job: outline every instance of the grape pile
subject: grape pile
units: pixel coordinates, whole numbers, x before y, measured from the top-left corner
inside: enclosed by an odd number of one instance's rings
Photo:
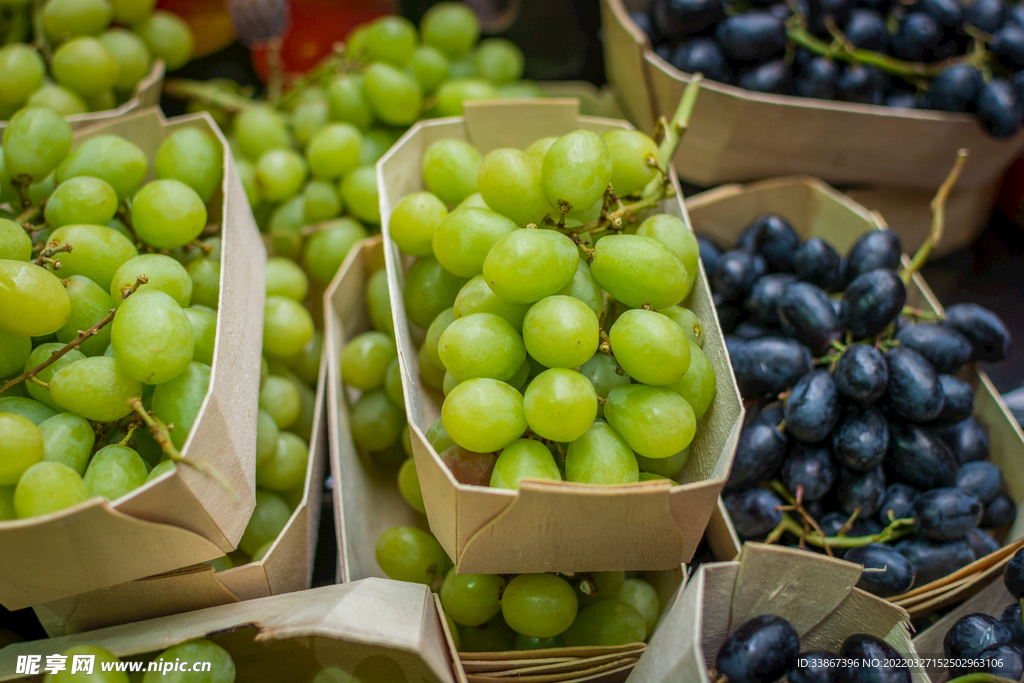
[[[632,14],[633,20],[648,34],[657,54],[682,72],[704,74],[707,78],[753,91],[903,108],[973,113],[987,133],[1006,138],[1021,128],[1024,107],[1024,8],[1001,0],[914,0],[906,3],[887,0],[833,0],[821,2],[763,0],[741,8],[723,0],[651,0],[646,11]]]
[[[800,640],[797,631],[788,620],[773,614],[766,614],[749,619],[737,627],[729,634],[718,653],[715,662],[715,676],[711,676],[712,680],[726,680],[730,683],[772,683],[786,676],[789,683],[911,683],[911,675],[905,659],[897,650],[883,640],[868,634],[854,634],[845,639],[838,654],[825,651],[800,652]]]
[[[223,172],[221,146],[212,135],[195,127],[178,130],[163,141],[152,161],[136,145],[116,135],[97,135],[71,150],[72,130],[60,115],[48,108],[25,108],[14,115],[4,133],[2,153],[8,175],[0,186],[0,199],[15,219],[0,218],[0,399],[0,519],[26,518],[53,512],[98,495],[115,501],[175,466],[209,386],[217,320],[221,242],[218,225],[208,225],[207,203],[219,189]],[[152,164],[157,178],[143,183]]]
[[[735,249],[722,254],[714,243],[701,237],[702,259],[709,272],[732,363],[743,396],[757,405],[742,433],[723,499],[738,533],[744,538],[793,538],[878,571],[865,572],[858,586],[885,598],[934,581],[999,548],[995,535],[1013,523],[1017,507],[1004,491],[1001,470],[988,460],[988,437],[973,416],[974,390],[955,374],[973,360],[1000,361],[1009,353],[1010,337],[1005,325],[992,313],[973,304],[958,304],[938,316],[905,306],[907,291],[897,270],[903,250],[895,233],[880,231],[865,233],[843,258],[826,241],[815,238],[802,241],[784,217],[766,214],[745,229]]]
[[[180,68],[192,57],[193,37],[188,25],[175,14],[161,10],[154,11],[155,0],[47,0],[35,13],[31,2],[5,3],[0,12],[8,21],[0,24],[8,33],[0,50],[0,120],[6,120],[24,106],[49,108],[64,116],[113,109],[131,97],[136,86],[150,71],[154,60],[162,60],[168,69]],[[31,26],[38,26],[39,33],[33,36]]]

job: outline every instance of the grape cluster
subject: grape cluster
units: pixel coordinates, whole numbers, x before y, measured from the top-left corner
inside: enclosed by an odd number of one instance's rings
[[[47,0],[33,16],[33,3],[4,3],[14,16],[24,15],[24,27],[38,26],[39,33],[11,31],[25,35],[9,35],[0,49],[0,120],[6,120],[24,106],[49,108],[64,116],[113,109],[130,97],[137,84],[149,73],[154,60],[162,60],[169,70],[182,66],[192,57],[193,37],[188,25],[176,15],[162,10],[154,11],[155,0]]]
[[[170,674],[170,680],[209,683],[234,683],[236,679],[236,667],[230,653],[219,645],[209,639],[196,639],[175,645],[154,656],[131,657],[131,661],[156,661],[179,662],[184,666],[206,662],[210,663],[210,671],[198,674],[174,672]],[[134,673],[131,679],[127,673],[117,671],[103,672],[102,665],[117,664],[123,660],[99,645],[82,644],[73,646],[61,653],[66,658],[66,669],[58,673],[46,673],[42,683],[64,683],[83,679],[101,680],[107,683],[126,683],[130,680],[135,680]],[[70,674],[71,663],[75,655],[94,657],[93,674],[78,673]],[[145,672],[137,679],[143,683],[154,683],[167,680],[169,675],[159,670]]]
[[[974,113],[988,134],[1005,138],[1020,129],[1024,112],[1024,9],[1002,0],[915,0],[909,3],[886,0],[831,0],[823,2],[761,0],[743,8],[722,0],[651,0],[646,12],[632,14],[634,21],[648,34],[657,54],[680,70],[753,91],[903,108]]]
[[[737,627],[729,634],[718,653],[715,662],[715,672],[731,683],[772,683],[786,676],[789,683],[911,683],[911,674],[904,658],[897,650],[883,640],[868,634],[854,634],[845,639],[838,654],[825,651],[800,652],[800,639],[796,630],[788,620],[773,614],[765,614],[750,619]]]
[[[1000,361],[1009,353],[1009,333],[997,315],[972,304],[958,304],[939,317],[906,306],[906,289],[897,269],[902,251],[898,237],[880,230],[864,234],[843,258],[826,241],[815,238],[802,241],[784,217],[766,214],[745,229],[736,248],[722,254],[711,241],[700,238],[705,268],[712,273],[711,281],[737,381],[744,397],[757,405],[742,433],[723,499],[738,533],[744,538],[795,537],[869,568],[857,586],[881,596],[892,596],[936,580],[997,549],[999,543],[981,527],[997,532],[1013,522],[1017,508],[1005,492],[999,468],[988,461],[988,437],[973,415],[974,390],[956,374],[972,360]]]

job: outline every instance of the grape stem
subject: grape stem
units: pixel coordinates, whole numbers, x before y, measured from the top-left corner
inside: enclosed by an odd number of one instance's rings
[[[266,59],[270,74],[267,89],[267,97],[268,101],[276,106],[280,101],[282,94],[284,79],[284,65],[282,57],[282,39],[278,36],[274,36],[267,41]]]
[[[242,95],[234,93],[214,83],[196,81],[187,79],[174,79],[164,82],[164,93],[172,97],[185,100],[194,99],[218,106],[228,111],[235,112],[259,106],[258,103]]]
[[[943,235],[945,219],[945,207],[946,201],[957,181],[968,155],[968,149],[959,149],[954,164],[946,178],[939,188],[931,203],[932,219],[930,233],[913,257],[909,266],[900,273],[904,284],[908,284],[915,273],[920,270],[931,255],[934,248],[939,244]]]
[[[19,215],[15,218],[15,222],[27,231],[37,230],[39,226],[33,226],[31,223],[37,218],[43,215],[44,203],[39,204],[41,205],[26,209]]]
[[[798,487],[796,496],[792,495],[781,481],[774,480],[770,482],[770,487],[791,504],[778,508],[784,512],[795,511],[801,516],[803,523],[803,529],[799,535],[802,546],[804,544],[807,534],[813,529],[820,537],[824,537],[824,532],[813,517],[808,513],[803,505],[803,487]],[[784,525],[786,515],[776,528],[780,532],[774,540],[778,540],[786,529]],[[826,545],[825,549],[829,557],[833,556],[831,548]]]
[[[73,249],[73,245],[69,244],[63,244],[63,245],[46,248],[41,252],[34,264],[42,266],[46,263],[53,265],[55,270],[59,270],[61,266],[59,259],[54,259],[53,256],[59,253],[70,253]]]
[[[945,314],[926,311],[910,306],[904,306],[900,315],[912,318],[915,322],[918,320],[928,320],[945,321]]]
[[[852,548],[859,547],[876,542],[889,542],[911,534],[916,521],[912,518],[903,518],[895,520],[888,526],[877,534],[855,537],[840,536],[830,537],[825,537],[817,533],[805,535],[805,540],[815,546],[826,548]],[[801,525],[784,512],[781,524],[785,527],[785,530],[796,535],[800,535],[802,531]]]
[[[277,104],[278,108],[285,109],[296,99],[306,87],[338,72],[344,60],[344,43],[338,42],[333,45],[332,52],[328,55],[316,66],[294,82],[288,92],[282,96]]]

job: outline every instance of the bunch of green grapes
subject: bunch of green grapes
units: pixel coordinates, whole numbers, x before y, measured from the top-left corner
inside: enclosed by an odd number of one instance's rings
[[[422,383],[444,393],[441,421],[431,427],[433,447],[458,481],[465,484],[514,489],[525,478],[612,485],[678,477],[685,466],[698,421],[710,407],[715,391],[715,373],[702,348],[702,325],[693,312],[683,306],[698,276],[698,244],[683,221],[669,214],[640,215],[639,209],[657,202],[630,198],[657,181],[657,149],[650,137],[636,131],[618,130],[603,134],[580,129],[558,138],[539,139],[525,150],[497,149],[482,157],[469,143],[453,139],[438,140],[427,149],[421,164],[426,191],[411,194],[396,204],[388,224],[391,236],[402,252],[418,258],[406,277],[404,301],[410,323],[427,330],[418,358]]]
[[[155,657],[143,656],[123,660],[101,646],[87,644],[74,646],[61,653],[65,658],[65,670],[55,673],[47,673],[43,679],[43,683],[73,683],[77,681],[96,681],[104,683],[155,683],[159,681],[175,683],[233,683],[236,679],[236,666],[229,652],[209,639],[196,639],[172,646]],[[83,672],[71,673],[74,656],[93,656],[93,671],[90,675]],[[191,671],[192,665],[210,663],[210,671]],[[140,663],[142,663],[141,672],[127,673]]]
[[[117,500],[176,466],[170,458],[183,448],[207,392],[213,363],[220,281],[220,226],[208,224],[208,203],[218,197],[223,173],[221,143],[201,128],[182,128],[163,140],[153,160],[132,142],[113,134],[90,138],[72,150],[72,131],[61,115],[47,108],[25,108],[14,115],[4,133],[0,190],[0,217],[0,429],[0,520],[31,517],[57,511],[95,496]],[[144,182],[152,169],[156,179]]]
[[[155,0],[48,0],[42,3],[16,1],[3,3],[15,17],[0,53],[0,120],[6,120],[23,107],[46,107],[64,116],[113,109],[131,97],[136,86],[150,71],[154,60],[162,60],[168,69],[180,68],[192,57],[193,37],[188,25],[176,15],[162,10],[154,11]],[[31,26],[38,26],[39,34],[31,35]]]

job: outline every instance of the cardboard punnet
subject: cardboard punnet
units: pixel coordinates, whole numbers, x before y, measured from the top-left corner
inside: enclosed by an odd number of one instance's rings
[[[725,186],[691,197],[687,205],[695,231],[724,246],[733,244],[742,230],[758,216],[774,212],[787,218],[802,238],[817,237],[826,239],[843,255],[864,232],[885,227],[880,217],[818,180],[801,177]],[[986,374],[972,365],[959,374],[975,389],[974,417],[987,432],[990,443],[989,460],[1001,468],[1006,492],[1020,505],[1024,498],[1024,434]],[[1005,533],[1006,546],[951,575],[890,599],[905,609],[915,618],[968,597],[1002,569],[1017,548],[1024,546],[1024,516],[1018,515],[1017,522]],[[934,312],[942,312],[941,306],[921,276],[916,273],[907,289],[907,305]],[[728,549],[728,543],[722,543],[724,552],[738,552],[739,548]]]
[[[368,682],[391,683],[403,680],[419,683],[457,683],[450,666],[444,632],[444,621],[427,586],[371,578],[365,580],[199,610],[85,633],[12,645],[0,651],[0,681],[42,681],[42,676],[26,677],[15,673],[18,656],[29,655],[54,655],[80,644],[100,645],[123,659],[143,657],[144,662],[171,646],[197,638],[208,637],[231,653],[237,672],[236,680],[254,683],[307,683],[324,667],[335,666]]]
[[[400,364],[415,460],[431,530],[463,573],[573,572],[611,570],[666,570],[690,559],[702,535],[730,467],[742,421],[743,411],[703,269],[688,303],[704,326],[703,348],[717,372],[715,400],[699,427],[678,486],[662,481],[615,487],[524,480],[517,491],[460,485],[424,437],[425,430],[440,416],[440,396],[422,385],[403,300],[404,278],[401,258],[387,232],[391,207],[407,194],[424,189],[420,170],[422,153],[436,140],[447,138],[467,139],[483,154],[500,147],[524,148],[539,137],[564,134],[580,128],[601,132],[627,127],[626,122],[578,116],[575,100],[525,100],[514,102],[475,102],[466,104],[464,116],[423,122],[410,129],[377,164],[385,252]],[[679,196],[663,201],[658,209],[689,222]]]
[[[800,651],[824,650],[837,653],[845,639],[853,634],[866,633],[884,640],[910,660],[917,657],[910,636],[910,621],[906,611],[854,587],[862,573],[859,565],[782,547],[747,543],[737,561],[705,564],[697,570],[665,617],[626,683],[712,683],[708,670],[714,667],[716,656],[729,633],[748,619],[765,614],[774,614],[790,621],[800,635]],[[911,666],[913,683],[930,683],[922,668]]]
[[[208,114],[195,114],[168,120],[154,107],[75,133],[74,146],[96,135],[117,134],[133,142],[152,160],[161,141],[175,130],[195,126],[215,136],[224,149],[224,178],[221,191],[210,201],[210,219],[223,225],[219,309],[210,388],[182,451],[185,457],[205,459],[230,483],[233,493],[191,467],[183,465],[113,502],[97,497],[46,516],[0,523],[0,602],[9,609],[19,609],[157,574],[216,558],[235,548],[254,508],[255,439],[264,294],[263,271],[265,252],[225,139]]]
[[[735,86],[704,80],[690,123],[674,161],[681,179],[704,187],[797,174],[819,177],[828,182],[855,188],[860,202],[886,216],[909,250],[915,250],[927,234],[930,198],[943,180],[960,147],[972,152],[957,187],[948,200],[947,237],[936,254],[947,253],[971,243],[987,222],[1002,175],[1024,149],[1024,130],[1002,141],[986,134],[973,115],[896,108],[751,92]],[[674,68],[653,51],[650,40],[629,16],[629,11],[640,11],[648,4],[642,0],[601,0],[607,75],[625,111],[639,128],[650,134],[659,116],[671,117],[691,76]]]

